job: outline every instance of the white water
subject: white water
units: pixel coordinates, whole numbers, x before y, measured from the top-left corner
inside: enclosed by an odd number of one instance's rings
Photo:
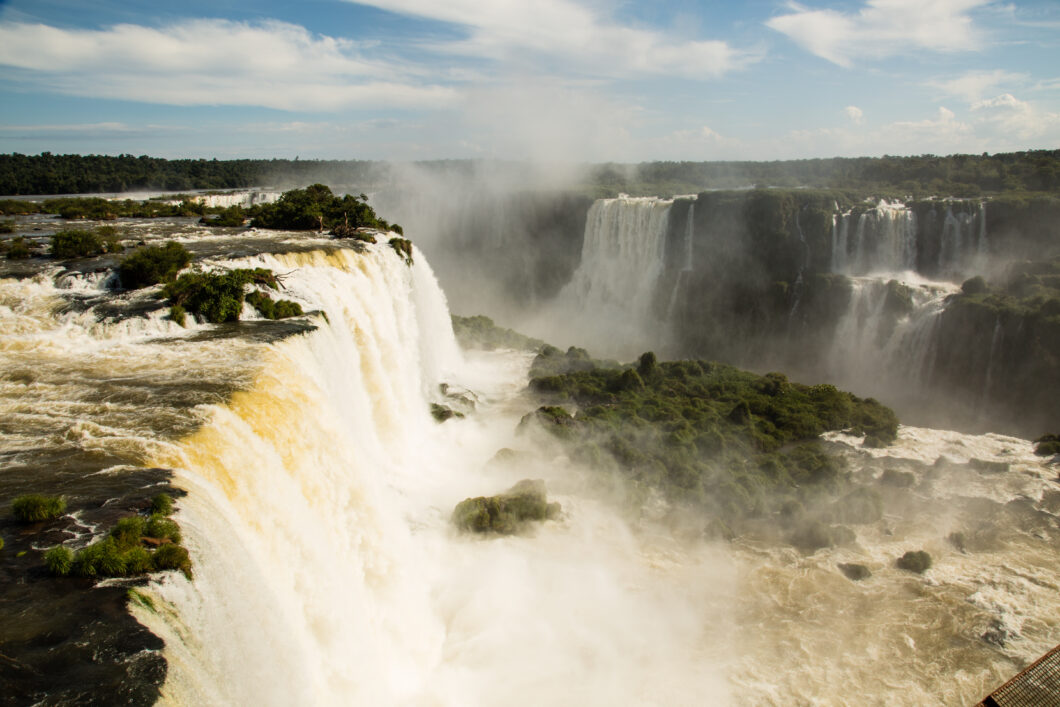
[[[880,201],[875,208],[859,214],[855,223],[853,215],[849,213],[836,216],[833,225],[832,272],[854,275],[880,271],[895,272],[916,270],[916,244],[917,226],[915,213],[902,204]]]
[[[273,346],[251,390],[212,410],[210,424],[154,462],[178,467],[178,482],[190,490],[179,515],[197,564],[194,582],[171,576],[155,589],[166,608],[161,614],[140,611],[142,619],[167,640],[170,675],[164,694],[178,704],[445,704],[449,705],[613,703],[701,693],[725,694],[713,650],[702,642],[715,604],[698,596],[703,583],[724,586],[711,565],[657,567],[622,520],[595,500],[568,496],[578,481],[553,465],[509,470],[483,466],[502,444],[526,444],[512,435],[518,417],[504,407],[525,379],[526,355],[496,355],[465,366],[455,348],[442,296],[425,263],[408,272],[392,254],[357,255],[344,251],[326,258],[319,254],[259,258],[277,271],[299,267],[286,281],[288,294],[324,305],[331,326]],[[480,541],[455,535],[447,521],[453,505],[463,497],[498,492],[526,474],[545,478],[568,512],[562,521],[547,523],[536,536]],[[468,384],[484,395],[486,409],[472,420],[439,426],[427,414],[426,402],[440,379]]]
[[[34,384],[4,379],[4,419],[26,422],[47,408],[57,437],[88,450],[134,447],[148,464],[172,465],[189,495],[179,500],[179,517],[195,562],[195,580],[165,573],[151,588],[157,612],[134,606],[137,617],[166,640],[168,704],[217,705],[882,704],[901,699],[925,705],[971,703],[1060,639],[1055,514],[1050,525],[1011,519],[991,503],[1040,503],[1055,478],[1022,440],[903,427],[896,447],[863,451],[857,439],[831,434],[863,483],[875,486],[887,458],[916,463],[914,487],[886,492],[885,517],[857,530],[857,544],[804,556],[785,546],[744,538],[731,545],[701,540],[663,505],[629,520],[589,474],[537,439],[514,434],[517,420],[536,403],[520,398],[529,359],[518,352],[464,355],[455,348],[442,294],[419,250],[411,270],[384,244],[361,254],[346,250],[248,258],[220,264],[264,266],[286,274],[284,296],[326,313],[317,331],[268,345],[236,339],[196,341],[163,317],[99,323],[92,312],[65,313],[51,279],[0,282],[3,369],[33,372]],[[165,411],[77,398],[108,379],[132,375],[181,383],[189,377],[231,376],[245,392],[194,412],[204,426],[174,443],[152,433]],[[497,492],[526,477],[544,479],[564,514],[527,536],[476,540],[453,532],[447,521],[453,505],[464,497]],[[469,418],[436,425],[426,411],[441,381],[461,383],[484,400]],[[922,577],[895,570],[892,560],[907,549],[930,550],[936,565]],[[836,571],[837,562],[862,562],[874,573],[865,583],[850,582]],[[973,458],[1009,462],[1008,472],[986,475],[963,464]],[[71,277],[63,284],[80,294],[101,293],[99,278]],[[501,446],[532,452],[524,462],[489,463]],[[979,637],[997,625],[1006,631],[1006,646],[996,648]],[[955,530],[969,535],[969,551],[961,553],[944,540]],[[942,456],[957,465],[929,466]]]
[[[852,278],[853,291],[847,312],[840,318],[831,344],[826,363],[830,378],[842,387],[867,395],[889,397],[897,390],[921,390],[930,380],[932,347],[946,298],[960,289],[954,284],[927,280],[911,272]],[[912,311],[896,314],[888,310],[888,283],[892,280],[911,291]]]
[[[663,332],[665,323],[654,312],[660,276],[664,273],[666,241],[670,209],[674,200],[623,197],[597,200],[590,209],[587,217],[580,264],[569,283],[561,290],[544,317],[527,325],[531,331],[565,346],[576,345],[622,357],[632,357],[651,347]]]

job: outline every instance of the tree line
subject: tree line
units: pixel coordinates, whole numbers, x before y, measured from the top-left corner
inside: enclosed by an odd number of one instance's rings
[[[604,196],[618,192],[664,194],[695,192],[702,189],[740,188],[753,185],[779,187],[825,187],[920,195],[944,195],[969,198],[1004,192],[1054,192],[1060,189],[1060,150],[1038,150],[1012,153],[938,156],[934,155],[814,159],[762,162],[749,161],[610,163],[590,166],[583,187]],[[388,163],[356,160],[242,159],[233,160],[193,159],[170,160],[146,156],[60,155],[44,152],[38,155],[0,154],[0,195],[68,194],[138,190],[176,191],[237,189],[258,186],[298,186],[315,182],[368,186],[389,180]],[[420,162],[423,168],[450,170],[456,165],[474,166],[472,161]]]

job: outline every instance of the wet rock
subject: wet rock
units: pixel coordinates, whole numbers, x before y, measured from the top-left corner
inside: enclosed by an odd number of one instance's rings
[[[924,551],[906,551],[896,562],[896,566],[901,569],[919,574],[921,574],[932,566],[932,559],[928,553]]]
[[[971,458],[968,463],[969,467],[981,473],[1001,473],[1008,472],[1010,468],[1009,462],[1002,462],[986,460],[975,458]]]
[[[484,533],[513,534],[519,532],[531,521],[540,521],[557,518],[561,510],[560,503],[548,503],[544,481],[524,479],[503,493],[496,496],[469,498],[457,504],[452,515],[452,521],[459,529],[470,532]]]
[[[454,418],[463,418],[464,414],[444,405],[432,403],[430,407],[432,415],[436,421],[441,422]]]
[[[871,572],[865,565],[853,563],[840,563],[837,568],[849,579],[853,581],[860,581],[871,577]]]
[[[879,481],[883,485],[895,488],[909,488],[915,485],[916,481],[916,475],[910,472],[901,471],[894,469],[886,469],[881,476]]]
[[[856,534],[850,529],[842,525],[830,526],[820,522],[808,522],[803,524],[792,533],[789,540],[793,546],[805,552],[811,553],[817,550],[840,545],[851,544],[856,541]]]
[[[879,493],[873,489],[860,487],[841,498],[833,506],[832,517],[839,522],[853,524],[867,524],[879,521],[883,514],[883,503]]]
[[[1060,513],[1060,491],[1048,491],[1043,494],[1038,507],[1047,512],[1054,514]]]

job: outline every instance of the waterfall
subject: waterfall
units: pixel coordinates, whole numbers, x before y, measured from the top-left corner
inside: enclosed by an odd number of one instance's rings
[[[655,344],[663,331],[654,310],[660,278],[665,271],[665,255],[670,211],[674,201],[655,198],[623,198],[597,200],[590,209],[587,218],[580,264],[569,283],[559,292],[547,322],[531,325],[557,342],[582,345],[609,355],[630,357]],[[691,241],[686,231],[686,245],[689,259]]]
[[[286,295],[322,308],[327,318],[317,331],[267,346],[253,383],[225,404],[208,407],[206,425],[149,460],[176,469],[176,482],[188,491],[178,516],[196,564],[194,581],[171,575],[151,587],[157,611],[136,607],[137,617],[165,640],[169,672],[163,696],[177,704],[417,704],[466,705],[642,701],[710,692],[726,702],[719,652],[702,642],[702,626],[725,627],[723,611],[699,596],[700,586],[724,587],[713,569],[693,565],[660,572],[655,560],[645,561],[624,520],[600,504],[563,494],[575,484],[571,469],[552,463],[534,468],[571,517],[544,525],[534,537],[482,541],[458,535],[449,526],[449,515],[459,499],[503,490],[527,471],[486,464],[499,447],[519,445],[514,432],[523,410],[494,409],[465,421],[436,424],[426,410],[440,379],[474,386],[488,409],[493,399],[506,400],[525,385],[528,356],[512,352],[466,365],[455,345],[443,297],[419,251],[411,271],[384,246],[362,255],[347,251],[258,256],[233,262],[283,271]]]
[[[678,271],[666,311],[666,322],[672,322],[677,307],[679,303],[679,296],[683,291],[688,278],[694,270],[693,259],[694,229],[694,221],[695,203],[690,203],[683,238],[683,256],[681,269]]]
[[[915,393],[930,382],[933,344],[946,298],[957,290],[954,286],[914,278],[907,282],[862,277],[853,279],[853,290],[847,312],[839,321],[827,359],[829,376],[841,386],[865,395],[874,395],[890,399],[900,398],[906,392]]]
[[[947,204],[940,237],[938,268],[940,273],[960,278],[972,273],[980,271],[985,264],[988,253],[988,245],[986,231],[985,204],[979,204],[975,212],[960,210],[954,212],[954,204]]]
[[[881,201],[873,208],[860,213],[850,212],[835,216],[832,239],[833,244],[832,271],[853,275],[865,274],[875,272],[900,272],[916,270],[917,260],[917,223],[915,213],[903,204]],[[855,221],[853,233],[851,237],[851,221]]]

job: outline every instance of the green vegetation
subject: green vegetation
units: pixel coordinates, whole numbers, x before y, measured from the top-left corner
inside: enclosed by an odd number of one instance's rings
[[[93,232],[81,229],[62,230],[54,234],[51,240],[51,253],[53,257],[62,259],[94,256],[102,254],[120,252],[123,248],[115,231],[104,227]]]
[[[50,549],[45,553],[44,558],[45,565],[49,572],[58,576],[64,576],[70,573],[72,569],[74,556],[71,550],[61,545],[59,545]]]
[[[186,327],[186,311],[182,305],[172,305],[169,310],[169,318],[182,327]]]
[[[529,351],[539,351],[545,346],[545,342],[521,334],[510,329],[498,327],[489,317],[481,315],[465,317],[452,314],[451,318],[455,336],[458,342],[463,348],[491,350],[500,349],[511,349]]]
[[[234,205],[221,211],[213,218],[209,218],[203,217],[200,221],[202,224],[213,227],[239,227],[243,226],[246,219],[246,213],[242,207],[238,205]]]
[[[469,498],[457,504],[452,515],[452,521],[460,530],[479,533],[491,532],[501,534],[512,534],[522,531],[530,521],[541,521],[558,517],[561,509],[559,503],[548,503],[544,481],[524,479],[508,490],[497,496]]]
[[[413,263],[413,257],[412,242],[406,239],[397,237],[389,239],[389,244],[398,255],[404,259],[407,265],[411,266]]]
[[[50,572],[58,576],[72,575],[91,578],[137,576],[154,571],[174,569],[180,570],[190,579],[192,575],[190,558],[186,549],[180,545],[181,533],[178,524],[165,516],[173,511],[172,498],[167,494],[158,494],[151,501],[152,514],[146,518],[140,515],[122,517],[112,526],[107,535],[74,553],[62,545],[51,548],[44,555],[45,565]]]
[[[829,187],[839,185],[851,190],[868,191],[899,190],[907,194],[930,194],[969,197],[1002,192],[1050,192],[1060,186],[1060,150],[1040,150],[1024,152],[974,155],[842,158],[762,162],[650,162],[637,165],[609,163],[592,166],[583,187],[595,196],[612,196],[620,192],[653,195],[691,193],[704,189],[739,188],[755,184],[782,187]],[[147,189],[177,191],[192,189],[230,189],[274,183],[303,184],[311,177],[337,183],[382,184],[390,177],[387,164],[363,161],[283,160],[167,160],[145,156],[54,155],[46,151],[38,155],[0,154],[0,194],[66,194]],[[471,161],[420,162],[420,167],[445,173],[474,169]]]
[[[17,520],[24,523],[30,523],[56,519],[66,511],[66,500],[60,496],[48,496],[33,494],[20,496],[12,502],[12,511]]]
[[[838,491],[844,473],[840,460],[826,452],[817,437],[827,430],[846,430],[865,437],[865,445],[888,444],[896,438],[898,421],[892,411],[874,400],[859,398],[829,385],[807,386],[791,382],[779,372],[760,376],[717,363],[701,361],[656,362],[653,355],[643,354],[636,367],[602,368],[579,353],[569,357],[547,347],[538,357],[533,372],[547,368],[543,364],[576,362],[581,370],[532,378],[530,388],[553,402],[574,404],[579,409],[574,416],[558,405],[543,406],[523,420],[523,427],[533,422],[573,446],[572,457],[595,465],[612,463],[637,487],[660,488],[670,499],[710,510],[730,519],[777,512],[786,501],[803,501],[820,491]],[[804,545],[814,545],[823,534],[809,529]]]
[[[160,283],[169,283],[174,281],[178,272],[191,263],[191,255],[182,244],[170,241],[163,246],[147,246],[141,248],[122,260],[118,270],[124,289],[136,289]]]
[[[159,493],[151,499],[151,513],[166,516],[170,515],[174,510],[172,497],[168,494],[164,493]]]
[[[465,418],[464,414],[447,406],[436,403],[431,403],[430,410],[432,415],[437,422],[444,422],[455,417],[456,418]]]
[[[896,566],[901,569],[919,574],[921,574],[932,566],[932,559],[928,553],[924,551],[906,551],[896,562]]]
[[[238,321],[246,297],[245,287],[252,284],[276,289],[280,282],[270,269],[257,268],[253,269],[236,269],[218,273],[186,273],[164,287],[162,293],[171,303],[170,316],[179,324],[183,325],[186,312],[191,312],[213,323]],[[281,318],[300,315],[302,311],[299,304],[285,300],[274,302],[266,295],[253,296],[251,302],[267,318]]]
[[[28,240],[23,236],[19,236],[7,241],[0,242],[0,252],[5,253],[6,257],[11,260],[26,259],[33,255],[32,251],[37,245]]]
[[[367,197],[363,194],[357,196],[347,195],[341,198],[336,197],[328,186],[321,184],[314,184],[304,189],[297,189],[285,192],[276,203],[257,205],[250,210],[253,216],[252,226],[258,228],[288,230],[311,230],[322,231],[334,228],[340,237],[361,237],[355,229],[370,228],[386,231],[391,227],[387,222],[377,217],[374,211],[367,203]]]
[[[1046,434],[1036,440],[1034,453],[1039,456],[1050,456],[1060,454],[1060,434]]]
[[[304,313],[300,304],[289,300],[281,300],[275,301],[267,294],[256,290],[246,295],[246,301],[259,311],[261,315],[267,319],[273,320],[299,316]]]

